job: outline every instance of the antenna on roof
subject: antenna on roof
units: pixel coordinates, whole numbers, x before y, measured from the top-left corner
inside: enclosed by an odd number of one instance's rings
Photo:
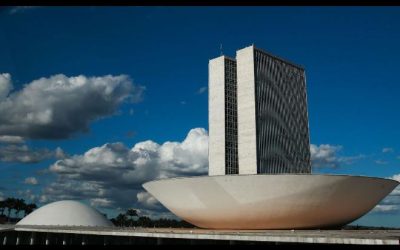
[[[220,45],[220,55],[222,56],[223,55],[223,51],[222,42]]]

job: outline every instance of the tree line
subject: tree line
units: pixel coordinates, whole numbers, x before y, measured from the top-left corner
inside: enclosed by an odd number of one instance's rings
[[[23,217],[35,210],[37,207],[37,205],[33,203],[27,203],[23,200],[25,199],[19,199],[10,197],[6,199],[1,201],[0,202],[0,218],[8,222],[12,221],[16,221],[20,219],[19,216],[22,211],[23,213]],[[11,214],[14,210],[15,214],[15,218],[11,218]]]
[[[116,217],[111,219],[112,223],[116,226],[123,227],[153,227],[164,228],[168,227],[175,228],[193,228],[194,226],[187,222],[182,220],[178,221],[178,220],[162,218],[158,219],[152,219],[146,216],[139,216],[136,209],[129,209],[124,213],[119,213]]]

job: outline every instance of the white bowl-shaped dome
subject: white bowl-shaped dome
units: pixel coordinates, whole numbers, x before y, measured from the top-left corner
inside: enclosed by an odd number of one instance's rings
[[[105,227],[109,227],[114,225],[107,218],[95,209],[86,205],[82,204],[81,202],[69,200],[64,200],[51,203],[39,208],[27,216],[17,223],[17,225],[35,225],[58,226],[82,226]]]
[[[334,227],[347,224],[365,214],[394,189],[399,183],[393,180],[358,176],[295,174],[265,175],[234,175],[175,178],[146,182],[143,187],[164,205],[168,209],[179,217],[201,228],[228,229],[297,229]]]

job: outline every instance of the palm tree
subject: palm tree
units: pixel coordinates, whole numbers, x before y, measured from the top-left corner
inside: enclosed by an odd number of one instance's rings
[[[37,206],[37,205],[33,203],[29,204],[27,204],[24,209],[24,217],[29,214],[38,207]]]
[[[9,198],[11,197],[7,198],[4,202],[5,202],[5,205],[8,210],[8,221],[10,221],[10,218],[12,210],[13,209],[15,208],[16,199],[14,198]]]
[[[133,222],[133,218],[131,217],[138,217],[138,214],[136,209],[131,209],[133,208],[129,209],[128,209],[126,213],[126,215],[130,217],[130,226],[132,226]]]
[[[150,218],[146,216],[141,216],[143,217],[139,217],[138,222],[139,226],[145,227],[149,227],[153,226],[153,222]]]
[[[4,216],[4,211],[6,207],[6,204],[4,200],[3,200],[1,201],[0,202],[0,206],[1,216]]]
[[[123,214],[120,213],[115,219],[117,225],[120,226],[125,226],[126,222],[126,216],[127,215]]]
[[[19,212],[25,209],[26,205],[25,201],[23,200],[25,199],[15,199],[15,204],[14,208],[16,211],[15,213],[17,218],[18,218]]]

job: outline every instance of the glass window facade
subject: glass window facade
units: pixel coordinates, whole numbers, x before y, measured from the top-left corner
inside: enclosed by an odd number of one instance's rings
[[[237,82],[236,61],[225,57],[225,122],[225,174],[238,174],[239,171],[238,166],[238,142],[237,119]]]
[[[306,89],[305,82],[305,73],[303,69],[269,54],[261,50],[254,49],[255,91],[256,114],[257,170],[258,173],[311,173],[308,118]]]

